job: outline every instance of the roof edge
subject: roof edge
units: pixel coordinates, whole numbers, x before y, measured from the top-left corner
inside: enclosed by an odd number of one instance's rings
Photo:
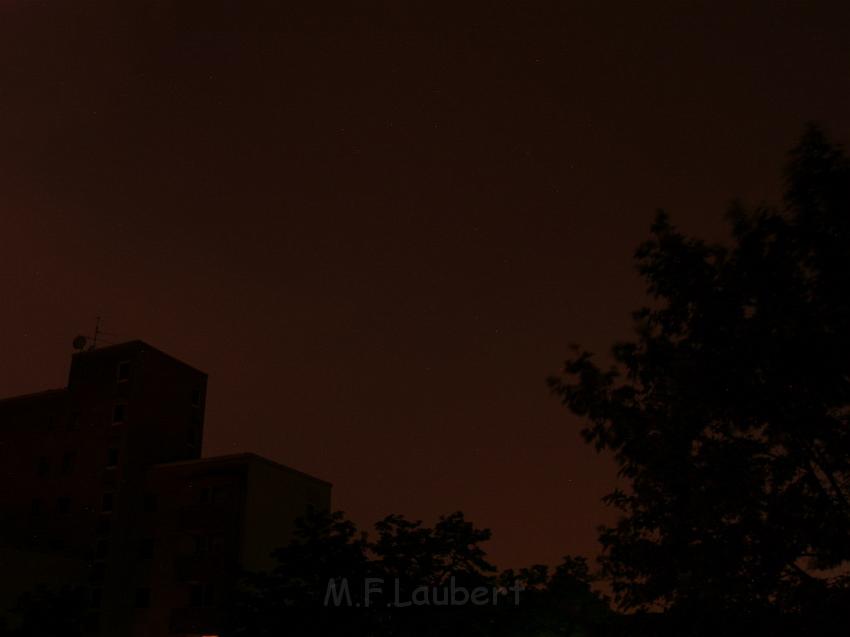
[[[151,466],[150,470],[162,470],[193,465],[235,462],[260,462],[278,469],[310,480],[327,486],[332,487],[332,483],[302,471],[287,466],[265,457],[252,452],[243,452],[239,453],[207,457],[190,460],[177,461],[164,463],[159,463]]]
[[[116,343],[93,349],[76,352],[72,354],[72,358],[79,356],[94,355],[112,350],[134,346],[143,349],[150,350],[156,353],[196,372],[208,377],[207,373],[164,351],[139,338],[119,343]]]
[[[0,397],[0,403],[10,402],[12,401],[34,399],[51,395],[65,394],[69,393],[67,388],[53,388],[55,389],[50,389],[27,393],[14,396]]]

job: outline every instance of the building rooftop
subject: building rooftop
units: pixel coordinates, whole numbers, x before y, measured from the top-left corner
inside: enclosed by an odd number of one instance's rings
[[[50,389],[18,395],[0,398],[0,403],[4,403],[14,401],[36,400],[50,397],[55,395],[57,397],[68,392],[67,388],[57,388],[55,389]]]
[[[322,485],[332,486],[332,483],[292,468],[251,452],[238,453],[188,460],[177,461],[153,465],[151,469],[159,471],[174,468],[182,468],[194,466],[210,467],[223,464],[258,463],[263,463],[279,470],[303,477]]]
[[[155,352],[160,355],[195,371],[202,374],[206,373],[187,363],[155,347],[144,341],[136,339],[136,340],[127,341],[120,343],[75,352],[72,356],[96,356],[102,354],[107,355],[122,349],[147,350]]]

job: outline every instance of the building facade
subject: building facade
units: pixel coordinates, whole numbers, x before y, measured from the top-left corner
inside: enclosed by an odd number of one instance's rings
[[[88,627],[93,634],[140,637],[215,635],[220,620],[219,607],[242,569],[257,570],[270,566],[270,552],[289,541],[295,522],[309,507],[329,509],[331,484],[250,453],[201,459],[207,375],[140,341],[74,353],[67,388],[0,400],[0,571],[5,581],[0,586],[0,606],[8,608],[17,596],[40,585],[84,584],[89,596]],[[39,565],[14,574],[9,568],[19,563]]]

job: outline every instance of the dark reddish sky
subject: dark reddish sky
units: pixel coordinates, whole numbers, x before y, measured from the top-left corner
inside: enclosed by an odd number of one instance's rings
[[[581,443],[575,421],[549,396],[543,379],[557,370],[572,341],[600,350],[628,331],[628,311],[641,302],[642,287],[631,271],[631,253],[660,206],[689,230],[720,237],[719,218],[730,198],[773,199],[783,155],[809,119],[820,119],[842,140],[850,138],[850,15],[846,3],[586,2],[361,2],[341,4],[183,0],[101,2],[0,0],[0,325],[3,335],[0,395],[64,385],[72,336],[91,331],[96,314],[120,338],[142,338],[211,374],[205,454],[252,450],[335,482],[335,504],[364,523],[395,511],[427,519],[459,508],[495,531],[491,554],[503,566],[556,561],[562,553],[594,553],[596,526],[611,517],[597,501],[614,481],[614,466]]]

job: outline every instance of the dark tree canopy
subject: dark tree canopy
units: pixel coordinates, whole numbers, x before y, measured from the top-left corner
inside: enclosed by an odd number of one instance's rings
[[[340,513],[313,512],[299,522],[295,540],[275,553],[277,566],[268,573],[247,574],[227,613],[229,626],[223,633],[226,637],[254,637],[286,635],[419,636],[539,636],[556,634],[575,637],[602,634],[610,615],[607,602],[590,589],[591,577],[584,559],[568,558],[552,573],[544,565],[497,575],[495,567],[487,561],[483,545],[490,537],[490,530],[476,528],[460,511],[440,518],[433,527],[392,514],[375,524],[374,539],[370,539]],[[441,588],[446,592],[453,584],[471,590],[478,586],[501,591],[518,583],[523,586],[521,604],[515,604],[512,595],[501,594],[498,605],[421,606],[389,607],[387,603],[395,601],[397,581],[402,600],[410,600],[416,587]],[[382,581],[384,590],[370,596],[370,607],[328,604],[327,593],[330,580],[340,591],[343,581],[348,583],[351,600],[364,600],[367,577]]]
[[[687,617],[691,626],[710,625],[718,616],[743,618],[780,617],[787,623],[797,618],[832,617],[847,605],[848,582],[842,575],[850,560],[850,213],[850,163],[841,148],[831,143],[817,127],[811,127],[791,154],[785,177],[785,199],[781,207],[746,210],[738,205],[728,215],[732,239],[721,246],[684,235],[660,212],[652,228],[652,237],[636,250],[637,267],[645,281],[652,303],[634,313],[635,337],[613,347],[614,366],[602,369],[589,352],[579,351],[566,363],[563,377],[549,380],[567,407],[588,422],[582,435],[599,449],[612,451],[629,488],[611,493],[606,501],[623,512],[618,524],[601,532],[603,570],[623,608],[667,610],[671,616]]]
[[[0,616],[0,637],[83,637],[89,627],[87,613],[89,595],[84,587],[55,586],[51,587],[44,586],[21,595],[7,617]]]

